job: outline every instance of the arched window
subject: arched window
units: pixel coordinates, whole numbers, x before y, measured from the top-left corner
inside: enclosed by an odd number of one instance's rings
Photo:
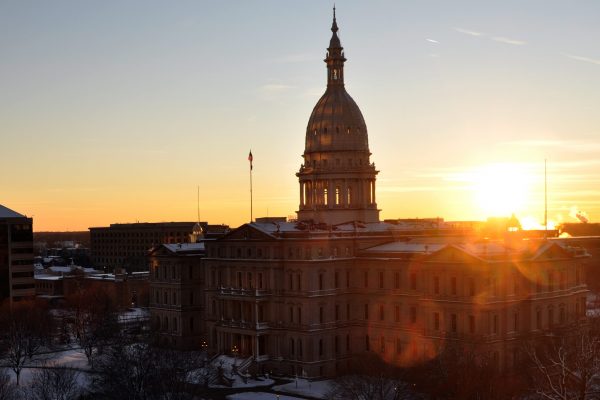
[[[348,205],[352,204],[352,189],[353,188],[349,187],[347,189],[347,205]]]
[[[326,188],[324,188],[323,193],[323,203],[324,205],[328,205],[328,189]]]
[[[340,188],[338,185],[335,189],[335,204],[338,205],[340,204]]]

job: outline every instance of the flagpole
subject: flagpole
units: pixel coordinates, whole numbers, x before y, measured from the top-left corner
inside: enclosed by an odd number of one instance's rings
[[[253,159],[253,156],[251,150],[250,151],[248,157],[249,164],[250,170],[249,169],[250,189],[250,221],[252,224],[253,220],[253,198],[252,177],[253,164],[252,166]]]
[[[548,225],[547,212],[548,207],[547,206],[547,161],[545,158],[544,163],[544,219],[545,233],[544,237],[547,238]]]

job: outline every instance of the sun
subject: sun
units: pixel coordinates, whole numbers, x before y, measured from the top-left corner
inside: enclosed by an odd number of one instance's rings
[[[507,216],[524,212],[526,205],[531,194],[531,188],[534,180],[531,173],[525,165],[513,163],[483,165],[475,170],[472,175],[472,188],[474,192],[475,201],[481,212],[487,217],[498,216]]]

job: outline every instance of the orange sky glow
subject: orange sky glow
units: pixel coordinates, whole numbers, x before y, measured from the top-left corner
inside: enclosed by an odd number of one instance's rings
[[[330,35],[331,9],[321,2],[305,2],[283,6],[274,0],[256,2],[210,3],[197,2],[149,3],[143,7],[119,2],[40,4],[33,9],[17,1],[0,7],[1,39],[0,90],[0,203],[34,218],[34,230],[79,230],[121,222],[194,221],[197,217],[197,190],[200,186],[200,219],[237,226],[250,220],[247,150],[254,153],[254,216],[295,216],[299,200],[298,178],[307,120],[326,83],[323,59]],[[510,0],[499,4],[437,1],[437,8],[420,2],[348,2],[338,5],[339,36],[345,49],[347,89],[362,110],[369,132],[369,145],[378,170],[377,199],[382,218],[443,218],[447,220],[476,220],[515,214],[527,228],[541,227],[544,216],[544,163],[547,159],[548,209],[549,223],[575,222],[578,211],[594,222],[600,221],[600,54],[597,47],[600,25],[592,18],[600,13],[600,5],[590,2],[574,7],[563,2],[546,2],[542,13],[536,5]]]

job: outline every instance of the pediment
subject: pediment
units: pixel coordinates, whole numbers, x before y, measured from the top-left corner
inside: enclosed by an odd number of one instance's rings
[[[453,245],[448,245],[437,251],[425,257],[424,262],[444,263],[478,263],[482,261],[482,259],[460,248]]]
[[[247,240],[266,241],[270,241],[275,239],[273,236],[260,230],[255,228],[248,224],[245,224],[240,227],[230,232],[218,240],[220,241],[235,240]]]
[[[572,258],[572,255],[566,250],[559,245],[555,243],[548,243],[541,246],[532,258],[532,260],[539,261],[548,261],[567,258]]]

